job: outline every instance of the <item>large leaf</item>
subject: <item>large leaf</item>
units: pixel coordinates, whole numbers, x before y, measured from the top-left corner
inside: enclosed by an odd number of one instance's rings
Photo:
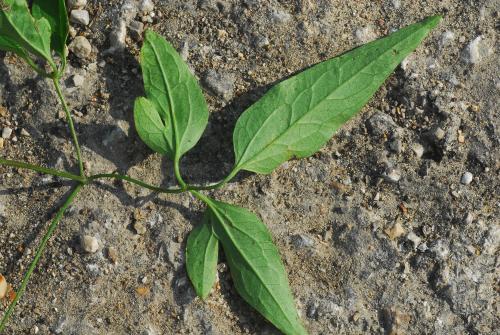
[[[208,296],[216,280],[217,270],[218,250],[219,246],[218,241],[213,232],[209,213],[205,213],[202,223],[191,231],[188,237],[186,249],[186,265],[188,274],[198,296],[203,299]]]
[[[275,86],[263,97],[242,114],[235,127],[233,137],[236,163],[233,171],[246,170],[266,174],[271,172],[282,163],[293,157],[300,158],[310,156],[321,148],[331,137],[335,131],[364,106],[400,62],[419,45],[433,27],[439,23],[440,17],[434,16],[400,30],[386,37],[367,44],[342,55],[319,64]]]
[[[285,334],[307,334],[299,319],[291,291],[289,287],[286,272],[278,251],[267,228],[256,215],[242,208],[213,200],[208,200],[210,219],[215,233],[223,247],[236,289],[245,300]]]
[[[65,56],[65,48],[69,30],[69,26],[65,0],[34,0],[32,7],[32,14],[37,19],[46,18],[51,26],[52,33],[51,40],[51,46],[63,59]]]
[[[140,125],[144,122],[150,122],[151,116],[146,116],[144,109],[135,110],[135,120],[139,135],[151,149],[167,154],[172,159],[179,158],[196,144],[201,136],[208,122],[208,109],[204,97],[195,77],[191,73],[188,67],[182,60],[174,48],[161,36],[150,30],[146,32],[144,44],[141,51],[141,63],[145,89],[147,100],[151,103],[149,113],[155,112],[166,128],[162,132],[164,139],[160,141],[157,135],[149,136],[147,130],[148,126]],[[161,146],[163,150],[156,150]]]
[[[28,51],[38,56],[43,58],[52,63],[50,48],[51,30],[49,22],[44,18],[37,20],[33,18],[28,8],[26,0],[0,0],[0,35],[6,37]]]

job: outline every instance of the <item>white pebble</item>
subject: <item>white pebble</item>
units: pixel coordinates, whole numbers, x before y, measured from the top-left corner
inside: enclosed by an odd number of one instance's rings
[[[464,173],[461,178],[461,183],[465,185],[469,185],[472,182],[473,178],[473,174],[470,172],[468,171]]]
[[[149,13],[153,11],[154,9],[154,3],[151,1],[153,0],[142,0],[140,6],[139,5],[139,10],[144,13]]]
[[[396,183],[397,182],[401,179],[401,172],[400,170],[395,168],[390,168],[384,175],[384,177],[387,181]]]
[[[11,136],[13,132],[13,129],[9,127],[4,127],[6,128],[3,128],[2,134],[2,138],[5,139],[9,139]]]
[[[424,149],[422,145],[418,143],[414,143],[411,148],[412,150],[415,154],[417,158],[421,158],[422,157],[424,153]]]
[[[85,36],[77,36],[71,43],[69,47],[70,51],[75,54],[78,58],[83,59],[87,58],[91,55],[92,49],[92,47],[90,43]]]
[[[487,57],[492,53],[492,50],[483,38],[482,36],[478,36],[468,44],[466,48],[465,59],[468,63],[473,64],[479,64]]]
[[[79,87],[83,85],[85,81],[85,78],[81,75],[77,74],[72,77],[73,84],[75,87]]]
[[[79,9],[84,8],[87,4],[87,0],[67,0],[67,5],[68,9]]]
[[[2,299],[6,296],[8,289],[8,285],[6,280],[0,273],[0,299]]]
[[[418,236],[412,231],[407,235],[407,239],[411,241],[413,243],[414,247],[414,249],[417,249],[421,242],[421,238]]]
[[[72,10],[70,16],[70,18],[71,22],[72,22],[86,26],[90,23],[90,19],[89,14],[87,10]]]
[[[82,244],[82,248],[88,253],[96,253],[99,248],[99,243],[97,239],[93,236],[88,235],[84,235],[81,242]]]

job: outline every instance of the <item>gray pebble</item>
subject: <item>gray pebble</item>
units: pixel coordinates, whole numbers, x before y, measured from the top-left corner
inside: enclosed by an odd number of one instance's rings
[[[213,70],[208,70],[205,75],[204,82],[205,86],[214,94],[223,98],[226,100],[230,100],[233,96],[234,85],[235,81],[233,76],[223,73],[219,73]]]
[[[153,4],[152,0],[142,0],[139,6],[139,10],[144,13],[149,13],[153,11],[155,6],[154,7],[154,2]]]
[[[84,8],[87,4],[87,0],[67,0],[67,5],[68,9],[79,9]]]
[[[411,148],[412,150],[415,154],[417,158],[421,158],[423,156],[424,152],[424,148],[421,144],[417,143],[414,143]]]
[[[2,134],[2,138],[5,139],[9,139],[11,136],[13,132],[13,129],[9,127],[4,127],[6,128],[3,128]]]
[[[397,183],[401,178],[401,172],[399,169],[395,168],[389,168],[384,175],[383,174],[384,179],[390,182]]]
[[[88,235],[84,235],[81,239],[81,244],[84,251],[88,253],[94,253],[98,251],[99,247],[99,243],[97,239],[93,236]]]
[[[70,16],[70,18],[71,22],[79,24],[86,26],[90,23],[90,19],[89,14],[87,10],[72,10]]]
[[[473,174],[470,172],[468,171],[464,173],[461,178],[461,183],[465,185],[469,185],[472,182],[473,178]]]
[[[84,84],[85,80],[85,78],[81,75],[77,74],[72,77],[72,82],[75,87],[80,87]]]
[[[467,63],[474,64],[478,64],[484,61],[492,52],[491,48],[483,38],[482,36],[478,36],[468,44],[465,50],[464,58]]]
[[[398,154],[402,152],[403,148],[403,145],[401,140],[399,139],[394,139],[389,143],[389,147],[391,150],[392,151]]]
[[[142,40],[142,36],[144,31],[144,23],[137,21],[133,20],[129,25],[129,29],[131,37],[135,40],[138,41]]]
[[[71,43],[69,46],[69,50],[77,56],[78,58],[83,59],[87,58],[91,55],[92,49],[92,47],[90,43],[85,36],[77,36]]]
[[[398,127],[397,126],[391,117],[391,116],[380,111],[376,111],[367,121],[367,127],[371,134],[377,136],[381,136],[389,133]]]
[[[291,240],[293,245],[298,249],[309,248],[313,247],[314,245],[314,240],[310,237],[306,235],[302,234],[299,234],[292,236]]]

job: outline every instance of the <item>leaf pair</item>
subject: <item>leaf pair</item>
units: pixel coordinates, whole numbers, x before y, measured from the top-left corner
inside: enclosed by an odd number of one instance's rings
[[[298,316],[291,291],[288,284],[287,275],[278,251],[267,228],[256,215],[242,208],[213,200],[207,199],[208,206],[202,224],[195,228],[188,237],[186,252],[186,265],[189,276],[198,295],[203,298],[207,297],[216,279],[218,251],[218,242],[222,244],[236,289],[241,296],[253,307],[285,334],[306,334]]]
[[[321,63],[277,85],[242,114],[236,124],[233,136],[235,156],[235,166],[225,182],[241,170],[267,174],[292,157],[302,158],[314,154],[330,139],[334,132],[361,109],[401,61],[418,46],[426,36],[440,21],[440,16],[434,16],[400,30],[388,36]],[[243,209],[213,200],[193,191],[195,195],[209,205],[201,226],[194,229],[188,239],[186,255],[188,273],[198,295],[205,299],[215,281],[219,242],[224,249],[236,288],[240,295],[285,334],[306,334],[298,318],[288,284],[285,270],[267,229],[255,215]],[[137,99],[134,111],[135,124],[140,137],[153,150],[168,156],[178,163],[181,156],[194,146],[201,136],[207,124],[208,110],[200,88],[196,80],[175,50],[167,41],[152,31],[147,31],[141,57],[146,97]]]
[[[65,0],[34,0],[31,13],[26,0],[0,0],[0,50],[10,51],[15,53],[24,59],[29,60],[30,54],[37,56],[45,60],[55,67],[51,53],[51,49],[55,51],[60,55],[61,59],[65,59],[65,48],[69,27],[65,3]]]

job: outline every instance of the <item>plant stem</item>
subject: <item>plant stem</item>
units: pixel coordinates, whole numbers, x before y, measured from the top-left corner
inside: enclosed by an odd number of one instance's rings
[[[49,227],[38,247],[34,258],[29,267],[22,280],[21,285],[14,299],[10,304],[2,319],[0,323],[0,333],[3,331],[17,303],[23,295],[26,289],[28,282],[42,255],[47,245],[47,243],[57,227],[65,211],[74,199],[77,194],[83,186],[83,184],[77,184],[72,191],[62,206],[59,210],[49,226]]]
[[[187,185],[187,186],[186,190],[193,191],[209,190],[218,189],[222,187],[228,182],[232,179],[233,179],[235,175],[240,171],[234,169],[231,173],[222,180],[221,181],[205,185]]]
[[[180,158],[176,153],[176,155],[174,159],[174,173],[177,180],[180,185],[182,190],[187,190],[188,186],[186,182],[184,181],[180,172]]]
[[[81,151],[76,133],[70,111],[68,107],[62,92],[57,78],[54,76],[53,80],[59,99],[63,106],[66,115],[66,119],[69,126],[76,153],[77,157],[80,174],[80,176],[85,177],[82,158]]]
[[[69,179],[83,183],[86,183],[86,178],[63,171],[47,168],[23,162],[4,159],[0,157],[0,165],[4,165],[19,168],[27,169],[50,175],[57,176],[63,178]]]
[[[142,181],[125,175],[121,175],[116,173],[111,173],[107,174],[98,174],[91,176],[86,180],[91,183],[92,181],[104,178],[108,178],[128,181],[129,182],[160,193],[181,193],[185,191],[184,189],[176,188],[164,188],[151,185],[146,183]]]

